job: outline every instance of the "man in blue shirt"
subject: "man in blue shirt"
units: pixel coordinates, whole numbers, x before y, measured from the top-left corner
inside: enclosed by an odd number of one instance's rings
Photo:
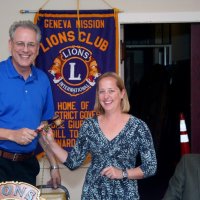
[[[12,24],[9,30],[10,39],[9,40],[9,48],[11,55],[7,60],[0,62],[0,182],[7,181],[21,181],[36,185],[36,177],[39,172],[39,165],[38,161],[35,157],[34,152],[37,146],[38,140],[44,148],[44,143],[40,134],[35,132],[42,122],[51,119],[54,114],[54,106],[50,82],[49,81],[47,75],[41,70],[35,67],[33,63],[39,51],[39,45],[41,37],[40,29],[30,21],[19,21]],[[50,170],[51,178],[50,183],[56,188],[61,180],[57,163],[53,153],[47,148],[45,148],[46,153],[52,170]]]

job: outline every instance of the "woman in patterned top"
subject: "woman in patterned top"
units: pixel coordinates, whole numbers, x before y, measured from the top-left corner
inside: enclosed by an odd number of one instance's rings
[[[48,134],[44,134],[43,137],[49,146],[61,162],[67,167],[72,170],[78,168],[84,161],[88,153],[90,153],[92,158],[90,167],[88,169],[83,187],[81,200],[138,200],[139,198],[137,180],[151,176],[155,174],[157,167],[157,163],[155,151],[151,134],[149,129],[146,123],[128,113],[130,107],[125,87],[121,78],[115,72],[107,72],[100,76],[98,79],[96,90],[96,94],[95,109],[99,115],[92,118],[85,119],[83,124],[79,131],[79,136],[75,145],[71,152],[69,153],[60,147],[53,138],[52,130],[48,130]],[[136,158],[139,153],[141,160],[140,166],[136,166]]]

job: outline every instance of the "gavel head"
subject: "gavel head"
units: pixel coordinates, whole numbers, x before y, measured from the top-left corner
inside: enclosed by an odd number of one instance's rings
[[[49,126],[53,125],[53,124],[57,127],[61,126],[64,122],[60,117],[59,115],[53,115],[55,116],[51,119],[47,121]]]
[[[36,129],[35,132],[39,133],[43,130],[47,132],[52,125],[56,125],[54,126],[59,127],[64,123],[63,119],[62,121],[59,115],[55,115],[53,118],[44,122],[44,127],[41,129]]]

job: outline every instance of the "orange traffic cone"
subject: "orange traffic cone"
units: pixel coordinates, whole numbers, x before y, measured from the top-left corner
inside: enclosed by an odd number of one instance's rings
[[[190,148],[189,139],[187,131],[185,122],[185,118],[183,114],[184,113],[180,113],[180,135],[181,151],[181,155],[187,154],[190,153]]]

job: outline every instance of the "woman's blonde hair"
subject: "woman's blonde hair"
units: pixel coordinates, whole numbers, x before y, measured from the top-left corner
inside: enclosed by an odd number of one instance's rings
[[[107,72],[103,74],[98,78],[96,89],[96,93],[94,109],[97,113],[102,114],[106,113],[105,112],[105,111],[101,105],[99,101],[99,94],[98,96],[99,88],[99,82],[104,78],[111,77],[115,79],[116,80],[116,84],[120,91],[124,90],[124,96],[122,100],[121,101],[121,109],[123,113],[128,113],[130,109],[130,105],[128,97],[125,86],[123,81],[117,73],[113,72]]]

